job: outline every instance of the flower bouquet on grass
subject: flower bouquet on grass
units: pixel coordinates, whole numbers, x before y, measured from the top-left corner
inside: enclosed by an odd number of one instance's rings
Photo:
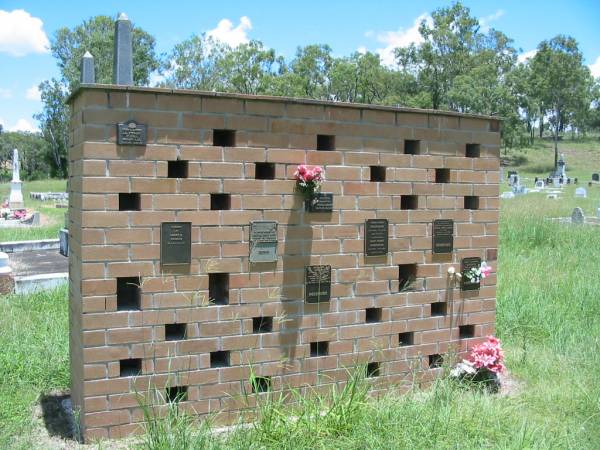
[[[505,371],[504,360],[504,354],[502,350],[500,340],[493,336],[488,336],[484,342],[473,347],[468,357],[451,370],[451,376],[461,380],[467,380],[481,385],[490,392],[498,392],[500,385],[498,375]]]
[[[312,200],[316,193],[320,192],[323,179],[323,169],[319,166],[315,166],[299,165],[294,174],[294,177],[296,181],[296,190],[307,200]]]

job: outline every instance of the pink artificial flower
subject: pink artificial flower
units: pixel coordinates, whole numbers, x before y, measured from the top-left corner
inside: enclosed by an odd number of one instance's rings
[[[485,278],[491,274],[492,270],[491,266],[488,266],[486,262],[482,262],[481,265],[480,270],[482,279],[483,278]]]
[[[503,363],[504,358],[504,354],[501,348],[500,340],[493,336],[488,336],[486,341],[473,347],[469,356],[469,359],[474,365],[478,369],[484,368],[496,373],[504,372],[505,367]]]

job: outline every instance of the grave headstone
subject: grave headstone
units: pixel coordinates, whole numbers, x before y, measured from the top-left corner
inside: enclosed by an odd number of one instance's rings
[[[12,170],[13,174],[12,175],[11,188],[9,196],[9,209],[22,209],[24,206],[24,202],[22,192],[22,183],[20,179],[20,166],[19,153],[16,147],[13,151]]]
[[[316,193],[310,198],[305,200],[305,207],[308,212],[332,212],[333,208],[333,193]]]
[[[593,173],[592,176],[592,181],[599,182],[600,182],[600,174],[596,173]]]
[[[575,190],[575,197],[578,198],[587,198],[587,192],[585,188],[581,187],[580,187]]]
[[[512,192],[503,192],[500,196],[500,198],[505,199],[511,199],[515,197],[515,194]]]
[[[580,207],[575,207],[571,215],[571,223],[576,224],[583,224],[585,220],[585,217],[583,211]]]
[[[537,180],[535,183],[535,188],[539,189],[543,189],[544,187],[544,181],[542,180]]]

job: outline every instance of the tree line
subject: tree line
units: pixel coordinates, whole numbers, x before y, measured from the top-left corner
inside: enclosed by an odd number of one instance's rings
[[[157,55],[155,38],[137,25],[133,29],[134,84],[148,85],[151,74],[160,73],[162,87],[310,98],[334,101],[425,108],[493,115],[503,118],[502,143],[505,148],[532,145],[537,137],[552,136],[557,154],[557,142],[568,129],[580,135],[600,128],[600,84],[592,76],[575,39],[561,34],[540,43],[534,56],[523,62],[518,61],[518,52],[512,39],[496,29],[483,30],[468,8],[459,2],[433,11],[430,20],[422,20],[419,29],[421,43],[395,49],[393,66],[385,65],[377,53],[356,51],[348,56],[336,57],[327,44],[313,44],[297,48],[295,55],[288,60],[259,41],[253,40],[233,48],[204,34],[195,35],[175,45],[169,53]],[[72,29],[60,28],[51,39],[51,50],[60,70],[60,77],[40,83],[43,110],[34,116],[40,123],[41,134],[27,137],[33,143],[30,150],[23,147],[25,176],[36,176],[40,172],[59,177],[67,174],[68,124],[69,113],[65,101],[69,93],[78,87],[80,74],[80,59],[89,50],[95,58],[96,82],[110,84],[112,77],[114,18],[97,15]],[[6,160],[7,142],[13,133],[4,133],[0,138],[0,163]],[[41,170],[39,164],[46,164],[46,170]]]

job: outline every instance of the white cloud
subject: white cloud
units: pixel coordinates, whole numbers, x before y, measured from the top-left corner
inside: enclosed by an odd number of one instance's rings
[[[12,92],[10,89],[0,88],[0,99],[7,99],[12,97]]]
[[[600,77],[600,57],[599,55],[594,63],[588,66],[594,78],[596,78]]]
[[[26,99],[34,101],[41,101],[41,94],[36,83],[29,88],[26,90],[25,97]]]
[[[490,15],[483,17],[479,18],[479,22],[481,29],[481,31],[485,33],[485,32],[489,31],[491,23],[497,20],[505,14],[505,13],[501,8],[494,13]]]
[[[49,41],[47,36],[43,29],[43,23],[39,18],[33,17],[26,11],[21,9],[10,11],[0,10],[0,52],[8,53],[14,56],[23,56],[30,53],[45,53],[49,52]]]
[[[400,47],[407,47],[412,43],[417,44],[421,43],[423,40],[419,32],[420,23],[424,20],[430,26],[432,26],[432,18],[427,13],[423,13],[415,19],[411,27],[405,29],[401,28],[396,31],[388,31],[380,32],[375,35],[376,39],[380,42],[386,44],[386,46],[382,48],[378,48],[376,51],[380,56],[382,63],[386,65],[391,66],[395,64],[394,49]],[[369,36],[373,36],[373,32],[368,32],[364,35]]]
[[[529,51],[528,51],[521,54],[517,57],[518,62],[523,63],[536,55],[537,51],[538,50],[534,49]]]
[[[207,31],[206,35],[231,46],[232,47],[236,47],[243,43],[250,42],[246,32],[252,29],[252,25],[250,19],[246,16],[240,17],[240,22],[238,26],[234,27],[233,23],[228,19],[222,19],[218,24],[216,28]]]
[[[26,119],[20,118],[14,126],[10,126],[0,117],[0,123],[5,131],[12,132],[20,131],[25,132],[39,132],[40,130],[29,121]]]
[[[361,54],[365,55],[368,51],[366,47],[367,46],[359,46],[356,51]]]

